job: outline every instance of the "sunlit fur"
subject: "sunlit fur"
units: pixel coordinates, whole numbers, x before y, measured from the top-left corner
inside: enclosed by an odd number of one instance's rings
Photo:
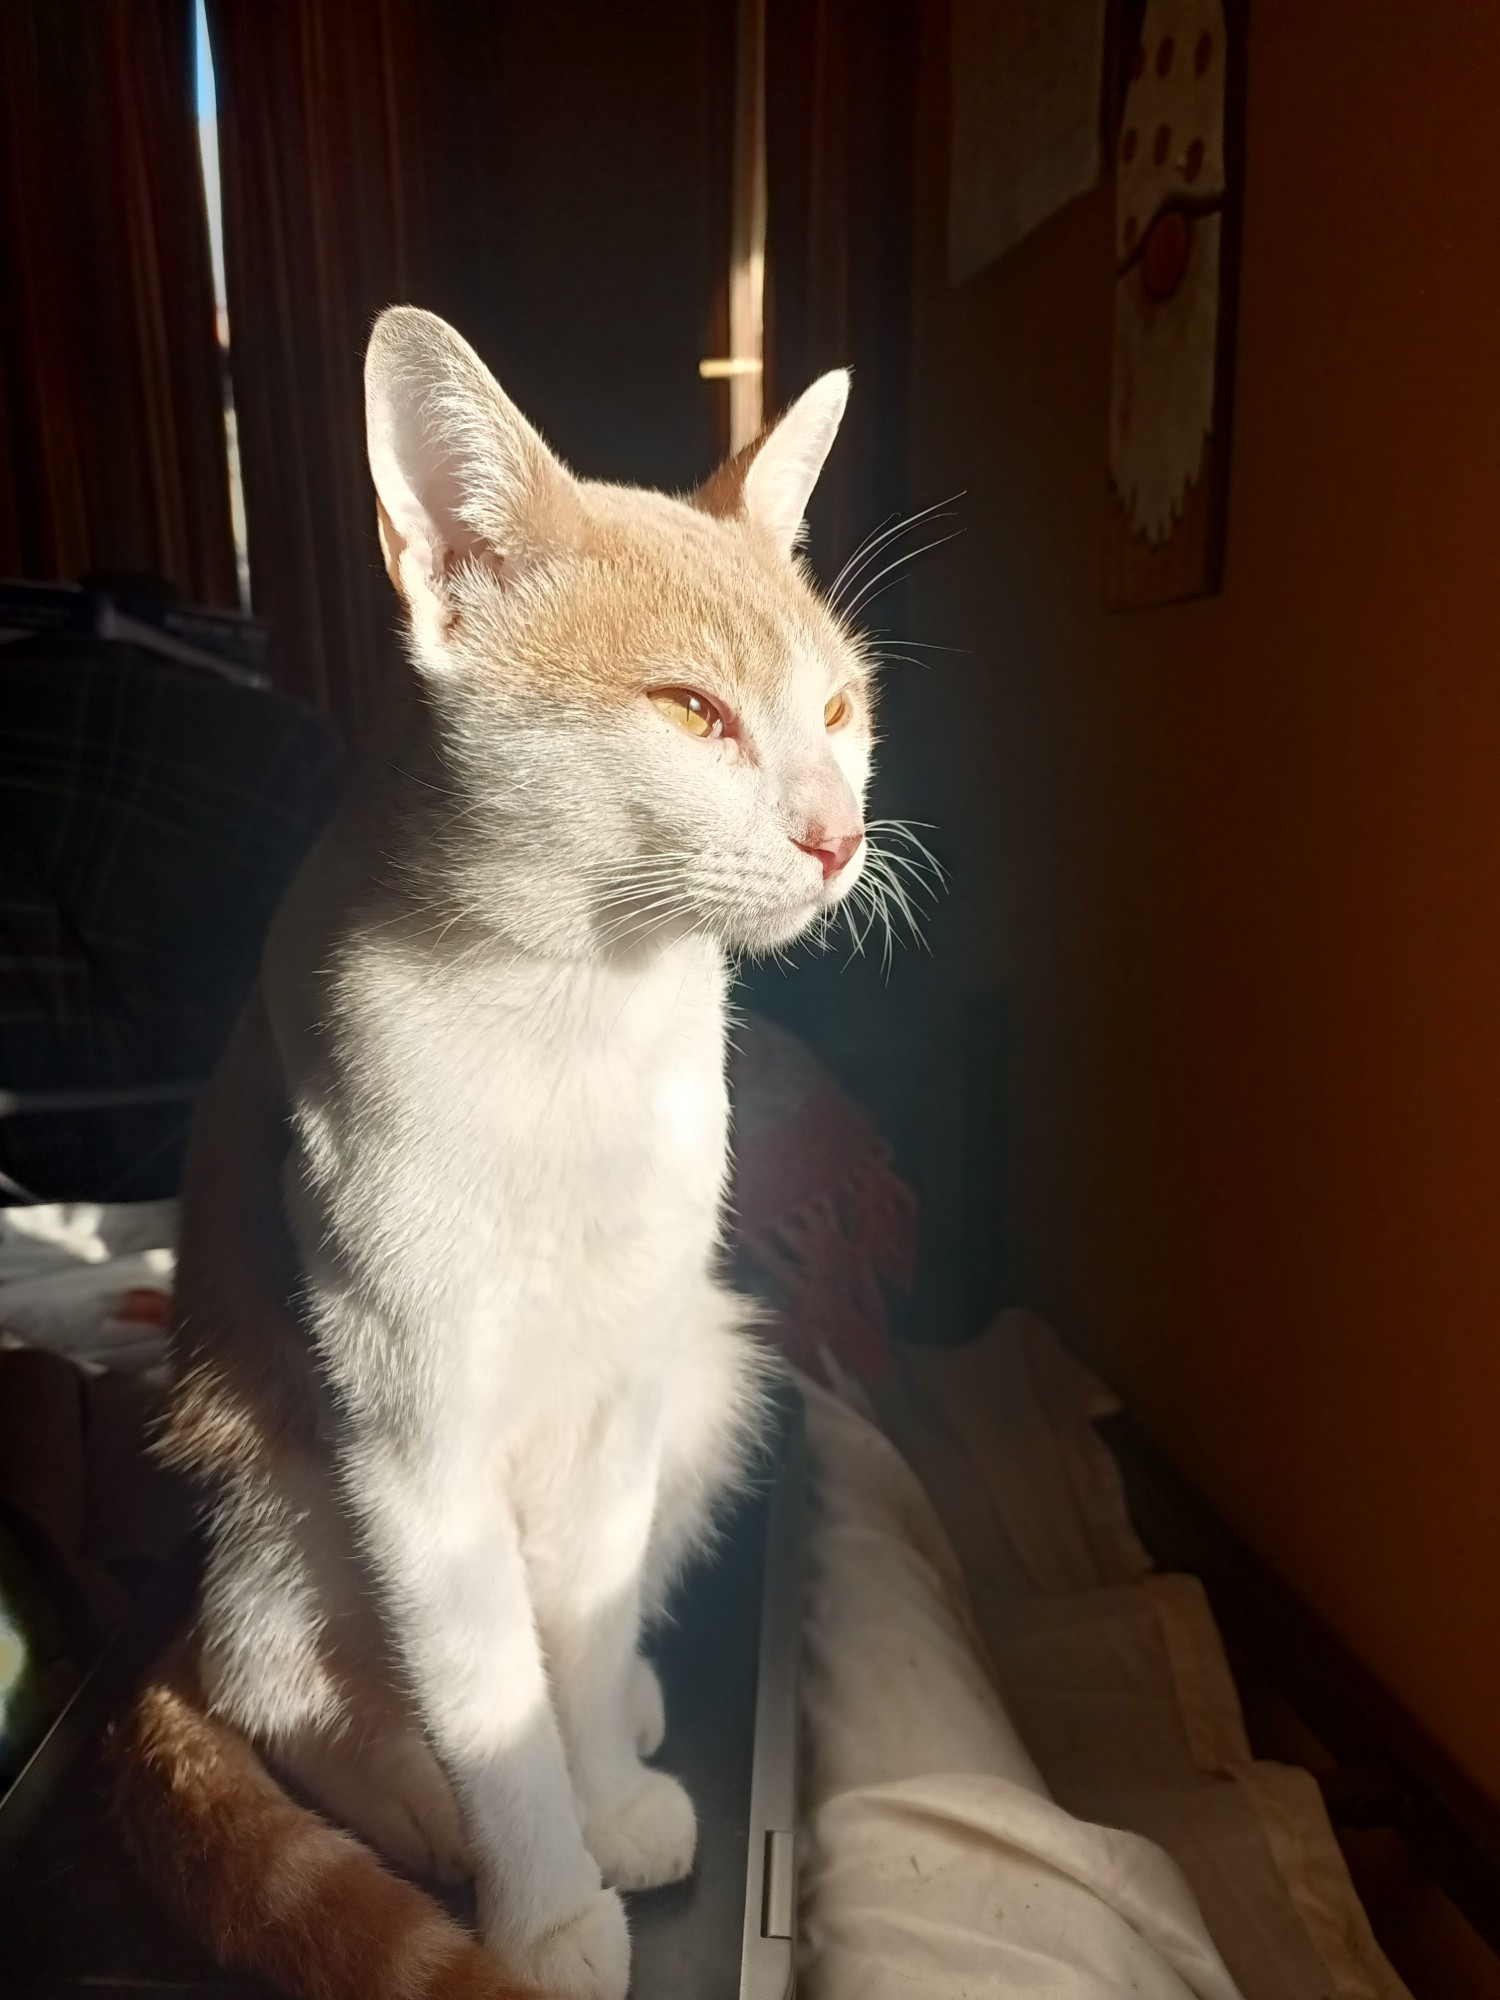
[[[218,1951],[315,2000],[539,1990],[620,2000],[629,1976],[621,1889],[675,1880],[692,1866],[696,1822],[683,1788],[644,1762],[662,1738],[661,1691],[636,1645],[745,1460],[758,1417],[762,1365],[746,1329],[753,1315],[715,1275],[729,1124],[724,1079],[727,954],[777,948],[828,916],[859,882],[869,843],[826,880],[819,845],[859,836],[872,733],[867,660],[803,577],[794,552],[803,510],[843,409],[845,378],[823,377],[768,436],[687,501],[573,480],[455,334],[430,316],[401,308],[376,325],[367,371],[371,459],[388,567],[405,606],[412,670],[348,800],[276,917],[260,983],[201,1111],[187,1178],[167,1455],[203,1488],[211,1556],[187,1649],[148,1688],[119,1733],[122,1812],[147,1869]],[[486,1958],[355,1844],[291,1801],[273,1771],[411,1873],[472,1873]],[[685,686],[728,719],[724,735],[691,736],[649,697]]]

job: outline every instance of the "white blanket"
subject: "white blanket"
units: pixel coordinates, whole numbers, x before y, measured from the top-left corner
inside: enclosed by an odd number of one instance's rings
[[[0,1336],[70,1357],[81,1365],[139,1372],[163,1360],[165,1323],[174,1273],[178,1203],[169,1200],[129,1204],[55,1204],[0,1209]]]
[[[1159,1848],[1135,1835],[1088,1824],[1056,1806],[1005,1714],[966,1616],[964,1581],[923,1491],[894,1448],[873,1426],[811,1387],[807,1393],[817,1512],[811,1538],[804,1699],[808,1743],[802,1888],[803,1990],[813,2000],[981,2000],[1101,2000],[1127,1994],[1150,2000],[1240,2000],[1178,1870]]]

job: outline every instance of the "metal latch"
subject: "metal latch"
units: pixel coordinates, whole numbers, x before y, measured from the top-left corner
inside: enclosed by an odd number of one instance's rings
[[[795,1853],[795,1833],[789,1829],[774,1829],[766,1832],[763,1880],[762,1937],[792,1939],[794,1924],[796,1884]]]

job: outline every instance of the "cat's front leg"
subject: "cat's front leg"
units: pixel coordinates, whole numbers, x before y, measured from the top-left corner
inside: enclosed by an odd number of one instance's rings
[[[638,1754],[644,1758],[652,1758],[664,1743],[666,1729],[665,1699],[660,1680],[654,1666],[643,1655],[637,1654],[630,1671],[627,1698],[628,1725]]]
[[[654,1510],[659,1452],[650,1431],[622,1414],[586,1472],[575,1473],[567,1508],[533,1529],[527,1554],[557,1709],[586,1842],[608,1882],[625,1889],[650,1889],[680,1879],[691,1871],[696,1843],[696,1821],[691,1802],[678,1780],[641,1762],[642,1735],[661,1735],[661,1696],[655,1676],[639,1655],[642,1578]],[[642,1715],[643,1679],[655,1697],[655,1713]]]
[[[639,1616],[616,1620],[607,1614],[574,1638],[570,1668],[558,1677],[559,1702],[586,1842],[599,1864],[605,1881],[621,1889],[644,1890],[678,1881],[691,1872],[696,1848],[696,1818],[690,1797],[675,1777],[645,1765],[640,1759],[660,1745],[665,1728],[661,1690],[653,1669],[636,1652]]]
[[[554,1710],[513,1513],[480,1459],[463,1448],[461,1427],[434,1423],[418,1447],[406,1438],[399,1449],[365,1440],[348,1457],[346,1476],[375,1572],[383,1581],[393,1637],[405,1661],[424,1723],[457,1798],[476,1875],[480,1928],[486,1943],[511,1973],[531,1987],[577,2000],[622,2000],[629,1977],[629,1944],[623,1908],[585,1844]]]

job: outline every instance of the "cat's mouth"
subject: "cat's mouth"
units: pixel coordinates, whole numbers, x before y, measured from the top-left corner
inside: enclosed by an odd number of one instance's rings
[[[716,939],[726,951],[756,955],[778,951],[833,919],[863,870],[859,865],[836,869],[819,881],[739,881],[737,894],[696,896],[691,884],[679,882],[659,867],[641,863],[623,889],[609,889],[602,897],[595,918],[598,940],[616,954],[660,946],[691,931]],[[747,865],[729,872],[753,876],[753,869]]]

